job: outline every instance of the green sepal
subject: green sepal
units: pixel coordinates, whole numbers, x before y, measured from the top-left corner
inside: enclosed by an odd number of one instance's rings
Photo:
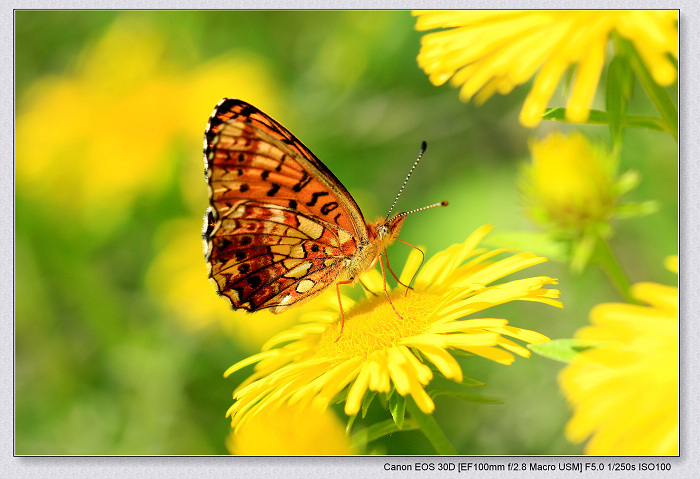
[[[403,426],[405,417],[405,411],[406,401],[405,397],[400,394],[393,394],[389,401],[389,408],[394,422],[400,430]]]
[[[576,274],[579,274],[583,272],[590,261],[595,249],[598,238],[596,234],[584,234],[577,240],[572,243],[570,263],[571,271]]]
[[[615,211],[615,216],[622,218],[628,218],[644,216],[655,213],[661,208],[658,202],[654,200],[648,200],[648,201],[633,203],[629,203],[616,206]]]
[[[355,421],[357,417],[357,413],[349,416],[346,424],[345,431],[345,432],[347,436],[350,432]]]
[[[527,345],[528,349],[541,356],[558,361],[569,363],[578,355],[585,350],[598,346],[600,343],[575,339],[558,339],[547,342],[531,344]]]
[[[365,418],[367,412],[369,408],[369,407],[377,393],[376,391],[370,391],[369,393],[364,396],[361,408],[361,418]]]
[[[346,401],[347,395],[349,391],[350,387],[351,384],[348,384],[340,391],[334,396],[331,402],[333,404],[339,404]]]
[[[629,170],[619,175],[615,183],[616,193],[620,196],[625,194],[633,190],[640,184],[642,179],[640,172],[636,170]]]
[[[474,357],[474,354],[463,350],[453,348],[452,350],[451,348],[450,354],[455,357],[462,357],[469,358]]]
[[[387,402],[390,400],[395,390],[395,387],[393,383],[391,383],[390,389],[388,393],[387,391],[385,398]]]

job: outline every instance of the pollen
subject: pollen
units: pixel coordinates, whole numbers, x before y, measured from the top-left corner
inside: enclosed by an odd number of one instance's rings
[[[396,313],[383,294],[379,294],[375,297],[361,302],[346,315],[342,333],[340,321],[337,321],[327,329],[321,338],[316,358],[328,359],[332,358],[365,357],[377,350],[385,349],[399,343],[405,338],[425,333],[429,330],[433,313],[439,308],[442,298],[439,294],[415,294],[398,291],[391,294],[391,301],[396,309]]]

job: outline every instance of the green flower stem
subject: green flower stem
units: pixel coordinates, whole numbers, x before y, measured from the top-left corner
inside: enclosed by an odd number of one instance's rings
[[[650,98],[666,123],[666,128],[674,137],[678,142],[678,114],[677,109],[666,89],[657,84],[644,64],[641,58],[634,48],[629,48],[630,62],[633,69]]]
[[[630,292],[631,284],[615,256],[607,240],[599,236],[596,251],[596,258],[597,262],[608,278],[618,291],[628,302],[636,303]]]
[[[406,396],[406,407],[415,422],[439,455],[456,455],[457,453],[432,415],[423,413],[414,401],[412,397]]]

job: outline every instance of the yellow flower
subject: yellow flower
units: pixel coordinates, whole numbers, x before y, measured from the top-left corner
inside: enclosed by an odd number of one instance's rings
[[[561,78],[569,67],[576,66],[565,115],[570,121],[582,122],[587,120],[604,64],[607,44],[613,32],[631,41],[656,82],[663,86],[671,85],[676,79],[678,71],[668,55],[678,58],[678,11],[537,11],[417,11],[416,29],[421,31],[439,28],[450,28],[423,36],[417,64],[428,74],[432,84],[440,85],[451,79],[452,85],[461,86],[460,98],[466,102],[474,96],[477,103],[481,104],[495,93],[508,94],[515,87],[536,76],[521,112],[520,121],[524,126],[533,127],[539,124],[542,115]]]
[[[679,355],[678,288],[654,283],[637,283],[632,290],[634,297],[649,306],[614,303],[600,304],[591,311],[591,325],[577,331],[576,338],[599,345],[582,353],[562,371],[559,379],[562,389],[574,408],[574,413],[566,428],[566,437],[573,442],[580,442],[591,436],[585,448],[586,454],[601,455],[678,455],[679,438],[678,419]],[[678,256],[667,259],[668,270],[678,273]]]
[[[284,406],[270,410],[256,416],[256,418],[237,430],[232,430],[226,441],[226,446],[231,454],[242,455],[349,455],[354,453],[341,421],[330,409],[322,412],[309,408],[301,408],[297,406]],[[303,423],[303,428],[298,427]]]
[[[434,403],[424,388],[434,376],[429,363],[443,376],[458,382],[463,379],[461,368],[449,351],[453,349],[465,351],[503,364],[510,364],[514,359],[513,353],[527,358],[530,351],[506,337],[531,343],[547,341],[546,337],[536,332],[509,326],[507,320],[488,317],[461,319],[500,304],[517,300],[534,301],[561,307],[557,290],[543,287],[557,282],[549,277],[536,277],[492,284],[503,277],[547,260],[525,251],[499,260],[492,259],[505,250],[488,251],[475,248],[491,227],[482,227],[461,244],[454,245],[430,259],[417,276],[413,290],[395,290],[390,293],[392,303],[401,316],[397,316],[383,293],[382,279],[375,270],[362,278],[370,289],[381,291],[378,295],[361,301],[353,307],[350,299],[343,298],[345,318],[342,334],[337,312],[321,311],[303,316],[304,323],[271,339],[261,352],[234,365],[226,372],[226,376],[248,365],[257,363],[255,372],[234,393],[235,402],[228,412],[236,428],[257,415],[284,404],[298,404],[324,410],[343,392],[345,399],[345,414],[352,415],[358,413],[367,390],[390,394],[392,387],[404,397],[410,394],[424,414],[433,412]],[[399,279],[405,284],[411,280],[420,263],[420,253],[413,251]]]
[[[206,118],[211,114],[211,105],[233,91],[248,98],[268,101],[270,87],[267,72],[259,62],[241,55],[227,55],[193,69],[186,69],[166,59],[167,39],[147,22],[124,13],[95,44],[87,47],[74,68],[62,75],[46,76],[28,87],[18,110],[16,134],[17,148],[16,168],[18,193],[42,205],[50,205],[50,211],[69,215],[73,225],[98,230],[113,228],[121,222],[138,197],[161,194],[171,184],[178,165],[177,151],[200,152]],[[206,192],[201,160],[185,162],[184,170],[197,172],[195,183],[182,186],[185,197],[194,196],[199,200]]]
[[[566,230],[583,231],[588,225],[604,222],[612,215],[617,197],[614,174],[614,159],[603,147],[592,143],[582,134],[576,132],[568,135],[555,132],[541,140],[530,142],[532,164],[525,168],[522,185],[531,215],[536,221]]]
[[[150,265],[146,278],[146,286],[154,300],[161,305],[170,318],[182,324],[192,331],[198,331],[210,328],[221,328],[238,343],[250,351],[259,350],[266,340],[295,323],[301,314],[323,307],[330,301],[338,301],[335,291],[328,290],[305,304],[288,310],[281,314],[274,314],[268,311],[259,311],[253,315],[247,312],[232,310],[228,302],[217,295],[212,285],[207,279],[205,262],[203,254],[201,237],[197,233],[201,228],[202,217],[173,219],[160,225],[155,235],[154,248],[159,252]]]

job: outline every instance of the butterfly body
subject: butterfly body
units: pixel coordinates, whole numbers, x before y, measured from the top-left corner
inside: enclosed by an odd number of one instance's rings
[[[293,135],[275,120],[246,102],[226,98],[219,103],[210,118],[204,137],[204,160],[211,204],[206,214],[203,235],[209,277],[219,294],[228,298],[233,308],[255,311],[267,308],[276,313],[315,296],[335,282],[355,283],[360,275],[373,267],[382,253],[398,234],[405,216],[399,215],[367,224],[355,201],[331,171]]]
[[[356,282],[360,275],[374,267],[381,253],[392,243],[399,232],[405,217],[401,216],[392,221],[388,221],[381,219],[376,222],[367,225],[369,241],[365,244],[360,245],[356,252],[345,260],[345,265],[344,269],[345,277],[341,280]]]

